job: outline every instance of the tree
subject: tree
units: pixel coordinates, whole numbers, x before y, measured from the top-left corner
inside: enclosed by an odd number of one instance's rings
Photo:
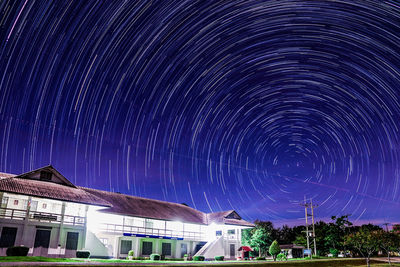
[[[371,229],[361,227],[361,228],[358,232],[347,235],[345,238],[346,243],[351,246],[358,250],[358,251],[366,260],[368,267],[370,266],[370,259],[371,255],[377,251],[381,246],[380,231],[371,231]]]
[[[397,252],[400,245],[400,237],[396,234],[393,232],[386,232],[382,230],[378,232],[380,237],[379,237],[381,241],[380,248],[386,252],[387,254],[389,265],[391,265],[390,254],[392,252]]]
[[[262,253],[267,250],[268,247],[271,242],[271,240],[270,233],[264,228],[256,228],[251,238],[250,242],[250,246],[256,248],[258,248],[259,253],[259,257],[261,257]]]
[[[274,261],[276,261],[276,258],[277,256],[281,251],[280,247],[277,241],[278,240],[274,240],[270,246],[269,248],[269,252],[273,257]]]
[[[331,249],[341,250],[345,250],[345,243],[344,236],[349,233],[345,233],[352,225],[348,218],[351,215],[344,215],[339,217],[335,216],[330,217],[334,221],[333,223],[329,223],[325,239],[327,246]]]

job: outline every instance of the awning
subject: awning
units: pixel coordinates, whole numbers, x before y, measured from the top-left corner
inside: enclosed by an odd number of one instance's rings
[[[250,251],[254,251],[253,250],[251,247],[247,246],[242,246],[240,247],[239,247],[238,251],[242,251],[242,250],[246,252]]]

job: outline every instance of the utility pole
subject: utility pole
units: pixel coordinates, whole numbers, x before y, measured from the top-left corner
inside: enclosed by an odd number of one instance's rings
[[[314,207],[316,207],[319,205],[313,205],[312,200],[311,198],[311,204],[312,220],[312,225],[313,233],[314,249],[314,253],[315,257],[317,255],[316,240],[315,230],[314,211]]]
[[[314,207],[316,207],[319,205],[313,205],[312,200],[312,198],[310,203],[307,203],[307,201],[305,197],[304,198],[304,204],[300,204],[300,205],[305,207],[305,211],[306,229],[307,246],[307,250],[310,250],[310,242],[309,237],[310,237],[308,225],[308,217],[311,217],[312,221],[312,233],[314,249],[314,255],[317,255],[316,242],[315,228],[314,211]],[[308,210],[309,206],[311,209],[311,214],[312,215],[308,214]]]

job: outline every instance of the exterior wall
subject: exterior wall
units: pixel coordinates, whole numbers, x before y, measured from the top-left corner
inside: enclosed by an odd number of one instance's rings
[[[86,205],[65,202],[47,199],[31,197],[27,196],[7,193],[0,193],[1,200],[0,213],[0,234],[4,227],[8,227],[17,228],[16,236],[14,245],[22,245],[30,247],[29,255],[38,255],[55,257],[62,256],[75,256],[75,250],[66,250],[66,245],[68,232],[78,233],[77,249],[82,249],[84,246],[86,230],[86,219],[85,215],[82,211],[86,210]],[[48,248],[34,248],[35,240],[38,229],[50,231],[50,239]],[[0,248],[0,255],[5,255],[6,248]],[[66,213],[67,209],[69,214]]]

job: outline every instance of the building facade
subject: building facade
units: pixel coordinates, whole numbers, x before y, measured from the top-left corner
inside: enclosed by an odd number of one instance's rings
[[[204,213],[182,204],[168,202],[132,196],[76,186],[63,176],[51,165],[30,172],[18,175],[0,173],[0,197],[1,201],[0,214],[0,255],[4,255],[7,247],[18,245],[30,247],[29,255],[38,255],[54,257],[74,257],[77,250],[90,250],[91,257],[108,258],[126,258],[131,249],[136,257],[146,257],[154,252],[169,258],[180,258],[187,254],[204,256],[210,258],[223,255],[226,259],[238,257],[238,249],[241,245],[241,234],[243,229],[251,228],[255,225],[244,220],[233,210],[214,213]]]

